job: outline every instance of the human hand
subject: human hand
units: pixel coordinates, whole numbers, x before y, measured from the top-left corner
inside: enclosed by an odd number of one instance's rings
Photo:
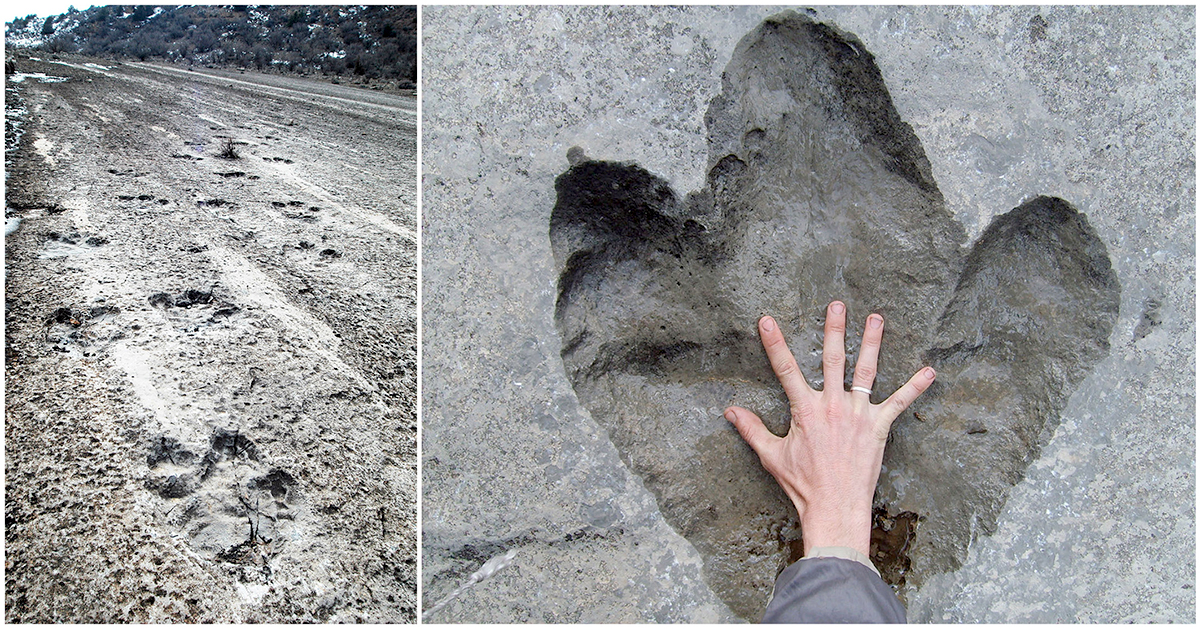
[[[770,433],[756,414],[736,406],[728,408],[724,414],[759,457],[763,466],[777,481],[796,507],[801,526],[805,554],[818,547],[843,546],[852,548],[867,556],[869,552],[872,501],[892,421],[933,383],[936,373],[927,366],[878,406],[870,403],[869,391],[873,385],[883,330],[883,318],[877,314],[869,315],[850,393],[843,390],[845,355],[845,304],[834,300],[827,309],[823,354],[824,390],[815,392],[804,378],[775,321],[768,315],[759,320],[760,336],[770,362],[790,402],[791,421],[788,433],[783,439]]]

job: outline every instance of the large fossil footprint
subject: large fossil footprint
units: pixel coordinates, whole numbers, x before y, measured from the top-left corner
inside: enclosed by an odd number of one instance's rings
[[[556,322],[563,341],[563,363],[578,395],[655,497],[667,520],[703,553],[707,581],[733,611],[757,620],[777,572],[796,554],[799,536],[792,508],[720,413],[731,402],[757,410],[778,435],[787,430],[786,402],[758,342],[755,321],[766,312],[777,317],[813,386],[848,386],[862,321],[872,311],[888,320],[873,401],[878,402],[927,361],[939,370],[937,385],[895,423],[878,492],[872,551],[886,578],[897,585],[959,568],[974,535],[991,532],[1005,498],[1059,420],[1065,400],[1094,363],[1106,354],[1120,291],[1105,248],[1083,216],[1062,199],[1037,197],[997,218],[967,253],[965,232],[945,207],[920,142],[895,110],[872,57],[854,36],[789,11],[766,21],[740,41],[707,113],[710,151],[707,187],[682,199],[660,178],[633,164],[587,160],[574,152],[570,169],[559,177],[549,234],[560,272]],[[851,316],[846,382],[822,383],[820,359],[824,307],[832,298],[846,301]]]

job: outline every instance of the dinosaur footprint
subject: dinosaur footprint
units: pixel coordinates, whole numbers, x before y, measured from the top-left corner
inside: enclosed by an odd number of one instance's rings
[[[579,397],[656,499],[666,519],[703,554],[708,584],[738,615],[757,620],[777,573],[798,555],[800,533],[792,506],[719,413],[731,401],[756,410],[778,435],[787,429],[787,405],[757,339],[756,320],[767,312],[778,318],[811,384],[819,388],[824,305],[834,298],[846,301],[853,322],[879,311],[889,322],[873,400],[879,401],[928,360],[940,371],[937,385],[896,422],[878,492],[872,551],[886,578],[897,586],[960,567],[973,536],[991,532],[1005,498],[1056,424],[1065,400],[1095,362],[1106,355],[1120,292],[1104,246],[1082,215],[1061,199],[1039,197],[997,218],[968,252],[964,230],[946,209],[923,150],[911,128],[898,117],[872,57],[855,37],[791,11],[765,21],[738,44],[707,114],[710,154],[706,188],[680,198],[664,180],[633,164],[589,160],[576,148],[567,155],[572,166],[558,178],[549,236],[560,269],[556,323],[563,340],[562,361]],[[848,333],[847,387],[859,340],[855,325]]]

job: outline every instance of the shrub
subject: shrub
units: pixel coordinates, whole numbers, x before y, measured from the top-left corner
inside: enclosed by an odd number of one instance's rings
[[[219,157],[227,159],[240,159],[240,155],[235,146],[234,142],[231,138],[227,138],[222,146],[222,150],[218,155]]]

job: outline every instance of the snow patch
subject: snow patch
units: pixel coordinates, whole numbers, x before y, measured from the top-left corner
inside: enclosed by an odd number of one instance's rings
[[[83,231],[88,230],[91,226],[88,213],[86,208],[70,209],[69,216],[73,226],[77,230]],[[70,203],[74,205],[86,204],[86,200],[77,199]]]
[[[47,63],[52,63],[96,73],[109,77],[115,76],[101,69],[102,66],[95,66],[95,64],[76,64],[63,61],[56,61],[52,60]]]
[[[252,584],[236,583],[236,589],[238,594],[245,603],[253,605],[260,605],[262,600],[269,591],[271,586],[264,584]]]
[[[52,167],[56,165],[56,160],[51,154],[55,146],[53,142],[43,136],[39,135],[33,143],[33,147],[36,153],[41,156],[48,165]]]
[[[170,422],[166,410],[166,406],[153,383],[157,379],[147,364],[149,356],[146,352],[130,347],[122,342],[114,345],[110,351],[110,355],[119,368],[125,371],[129,378],[130,384],[135,394],[145,408],[151,411],[161,426],[167,426]]]
[[[61,258],[85,255],[93,251],[95,248],[79,244],[73,244],[66,242],[53,240],[47,242],[43,249],[38,253],[38,259],[46,259]]]
[[[412,230],[397,224],[384,215],[365,208],[346,206],[338,203],[333,195],[318,185],[298,175],[291,166],[276,164],[268,164],[279,170],[280,174],[308,193],[319,199],[335,211],[358,219],[371,224],[380,229],[415,241],[416,235]]]
[[[376,386],[365,378],[358,370],[347,365],[338,354],[341,341],[329,326],[306,311],[292,304],[282,291],[270,278],[245,258],[237,253],[213,243],[209,243],[208,256],[219,268],[222,274],[222,283],[229,288],[238,299],[251,303],[272,316],[281,324],[281,332],[292,336],[289,340],[297,346],[306,348],[324,357],[335,370],[354,379],[359,386],[373,392],[377,390]]]
[[[42,83],[55,83],[68,81],[67,77],[50,76],[43,73],[16,73],[8,77],[9,81],[15,83],[19,83],[23,82],[27,79],[35,79]]]
[[[227,126],[226,124],[216,119],[202,114],[198,114],[197,118],[218,126],[223,127]]]

